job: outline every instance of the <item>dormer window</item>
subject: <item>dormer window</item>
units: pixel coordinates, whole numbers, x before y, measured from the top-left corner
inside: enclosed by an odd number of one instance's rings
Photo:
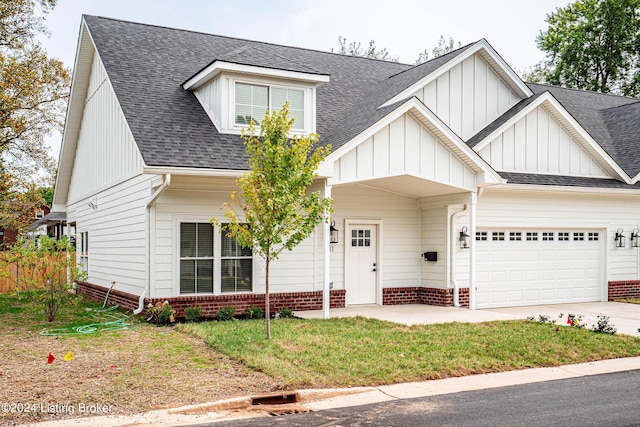
[[[290,117],[295,120],[291,129],[301,131],[305,130],[304,116],[304,91],[300,89],[235,82],[235,126],[248,126],[251,120],[255,121],[259,125],[268,110],[277,111],[287,102],[289,102],[290,113]]]

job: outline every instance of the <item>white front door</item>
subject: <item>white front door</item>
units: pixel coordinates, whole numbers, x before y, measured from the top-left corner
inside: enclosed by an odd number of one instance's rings
[[[347,237],[348,265],[346,265],[347,272],[346,283],[346,305],[363,304],[372,304],[376,303],[377,286],[377,250],[376,225],[351,225],[347,233]]]

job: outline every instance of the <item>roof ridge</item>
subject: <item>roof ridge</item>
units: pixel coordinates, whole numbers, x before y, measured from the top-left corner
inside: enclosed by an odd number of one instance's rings
[[[587,89],[571,88],[545,83],[525,82],[525,84],[530,85],[534,85],[564,90],[590,94],[600,96],[606,96],[611,97],[628,99],[634,101],[632,103],[640,101],[638,98],[634,98],[629,96],[613,94],[614,93],[608,93],[586,90]]]
[[[201,31],[172,27],[164,25],[143,23],[124,19],[108,17],[97,15],[83,14],[82,17],[90,17],[125,23],[143,26],[170,30],[223,38],[226,39],[272,46],[299,50],[303,51],[320,53],[330,55],[341,56],[339,57],[362,59],[404,66],[408,66],[412,68],[410,64],[395,62],[379,59],[366,57],[347,55],[317,49],[313,49],[264,41],[254,40],[246,38],[229,36]]]
[[[464,49],[466,49],[480,41],[479,39],[478,41],[467,44],[447,53],[423,62],[419,64],[415,64],[409,68],[406,69],[395,74],[389,76],[388,79],[399,75],[414,69],[422,66],[426,64],[430,64],[436,60],[440,60],[445,57],[454,54],[454,53],[459,54]]]

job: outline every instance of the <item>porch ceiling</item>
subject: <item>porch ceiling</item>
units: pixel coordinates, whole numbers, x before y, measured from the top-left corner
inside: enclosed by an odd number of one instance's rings
[[[343,187],[349,185],[361,185],[380,190],[410,197],[416,198],[420,198],[437,196],[468,192],[468,190],[424,179],[409,175],[396,176],[367,180],[361,180],[347,184],[338,184],[333,187]]]

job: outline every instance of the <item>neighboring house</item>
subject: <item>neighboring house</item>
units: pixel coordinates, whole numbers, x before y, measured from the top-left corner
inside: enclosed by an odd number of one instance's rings
[[[42,221],[47,216],[50,214],[50,208],[44,204],[35,210],[34,223],[30,224],[28,236],[34,238],[40,235],[44,235],[48,233],[48,229]],[[19,234],[19,230],[7,229],[0,227],[0,250],[6,250],[17,241]],[[37,223],[37,226],[33,225]]]
[[[248,164],[239,131],[252,119],[260,120],[267,110],[289,101],[297,133],[316,132],[333,150],[321,167],[314,189],[333,198],[337,244],[327,240],[329,225],[320,226],[312,236],[271,265],[272,308],[321,309],[323,289],[331,287],[331,306],[418,303],[478,308],[597,301],[640,294],[640,149],[640,102],[630,98],[524,83],[484,39],[422,64],[414,66],[89,16],[82,21],[54,198],[54,211],[66,211],[68,224],[77,230],[78,260],[88,269],[88,281],[78,291],[102,300],[112,282],[116,282],[109,299],[131,309],[146,301],[168,300],[180,310],[197,303],[209,317],[221,306],[232,305],[241,310],[264,302],[264,262],[209,225],[211,216],[224,221],[222,206]]]

